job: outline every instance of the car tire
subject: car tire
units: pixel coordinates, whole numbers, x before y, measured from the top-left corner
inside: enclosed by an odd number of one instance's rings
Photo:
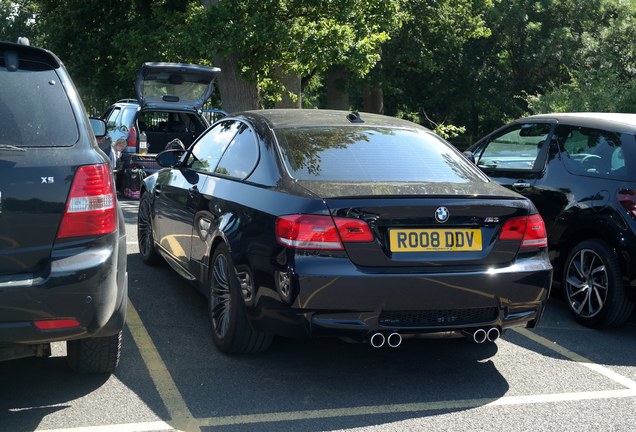
[[[623,323],[628,319],[634,308],[634,303],[629,299],[619,259],[615,251],[610,248],[606,243],[600,240],[586,240],[576,245],[567,258],[562,279],[562,289],[564,298],[577,321],[589,327],[600,328],[617,326]]]
[[[154,234],[152,222],[152,212],[151,197],[150,193],[145,192],[140,200],[137,225],[138,243],[139,250],[142,260],[149,265],[156,265],[163,264],[165,261],[157,251],[154,240]]]
[[[214,343],[221,352],[232,354],[263,352],[271,345],[272,335],[254,330],[247,317],[245,305],[240,293],[240,286],[232,259],[226,244],[220,244],[216,249],[213,255],[209,281],[209,313]]]
[[[112,373],[117,368],[120,358],[122,333],[121,331],[116,334],[111,336],[80,339],[67,341],[67,362],[69,366],[73,371],[81,373],[100,374]]]

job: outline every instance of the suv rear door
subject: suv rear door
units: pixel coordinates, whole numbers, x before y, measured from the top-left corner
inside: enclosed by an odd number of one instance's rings
[[[213,91],[213,79],[221,72],[218,68],[189,64],[154,62],[143,64],[138,73],[135,84],[136,94],[142,109],[191,110],[197,111],[201,109],[206,100],[210,97]]]

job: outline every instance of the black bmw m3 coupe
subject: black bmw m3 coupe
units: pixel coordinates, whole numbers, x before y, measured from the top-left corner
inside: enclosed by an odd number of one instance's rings
[[[466,336],[479,343],[493,341],[506,329],[515,326],[535,327],[542,315],[551,285],[552,268],[547,255],[547,239],[543,221],[529,200],[493,182],[451,145],[424,127],[406,121],[379,115],[320,110],[263,110],[233,114],[214,124],[186,150],[167,150],[156,156],[162,169],[144,181],[138,216],[138,237],[141,256],[148,265],[166,262],[208,297],[213,340],[221,351],[232,353],[263,351],[275,335],[295,337],[338,337],[352,341],[367,342],[376,347],[398,347],[405,338],[438,334]]]

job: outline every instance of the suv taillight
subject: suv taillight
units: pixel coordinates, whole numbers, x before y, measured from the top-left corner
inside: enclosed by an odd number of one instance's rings
[[[127,143],[127,148],[134,153],[138,152],[137,151],[137,134],[136,130],[134,126],[130,126],[128,130]]]
[[[620,190],[617,195],[617,200],[621,205],[633,219],[636,219],[636,190]]]
[[[521,248],[536,248],[547,247],[548,243],[547,238],[547,234],[544,222],[539,213],[534,215],[512,218],[506,221],[499,236],[499,240],[521,240]]]
[[[81,166],[75,174],[57,238],[59,239],[73,237],[102,235],[114,232],[117,228],[117,220],[116,199],[109,166],[105,164]]]
[[[281,245],[292,248],[301,249],[328,250],[344,250],[343,242],[369,242],[373,240],[373,235],[366,222],[356,219],[332,217],[325,215],[291,215],[279,217],[276,221],[276,234],[277,240]]]

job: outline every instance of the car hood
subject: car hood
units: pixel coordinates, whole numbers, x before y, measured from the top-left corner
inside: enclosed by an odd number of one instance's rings
[[[190,64],[154,62],[142,64],[135,82],[135,89],[137,97],[142,108],[181,110],[199,110],[214,91],[213,82],[216,76],[221,72],[219,68]]]

